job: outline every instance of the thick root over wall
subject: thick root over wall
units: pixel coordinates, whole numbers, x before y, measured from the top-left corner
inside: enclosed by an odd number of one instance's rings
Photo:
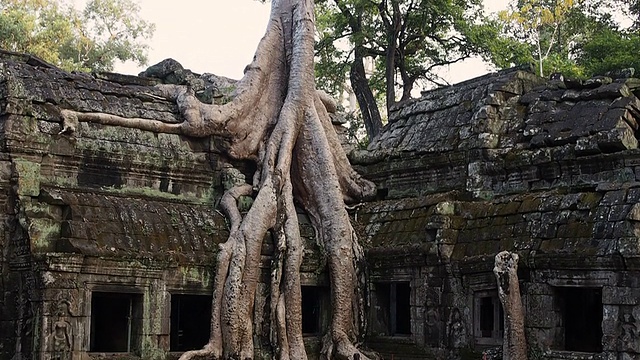
[[[503,360],[527,360],[527,349],[525,332],[524,327],[524,312],[520,293],[519,282],[517,273],[519,256],[517,254],[504,251],[496,255],[494,266],[494,273],[496,277],[498,288],[498,295],[504,310],[504,325]]]
[[[362,251],[356,239],[345,208],[345,202],[354,202],[374,195],[375,186],[362,178],[352,169],[332,127],[327,110],[333,111],[336,105],[315,89],[313,66],[314,21],[313,0],[273,0],[269,24],[265,35],[258,46],[254,60],[247,68],[244,77],[238,84],[232,101],[224,105],[210,105],[199,102],[188,88],[170,85],[160,85],[164,96],[177,102],[184,119],[179,125],[141,119],[128,119],[106,114],[89,114],[63,110],[65,129],[72,132],[75,121],[89,121],[199,137],[215,135],[224,142],[221,146],[231,158],[254,161],[258,167],[252,183],[238,186],[227,191],[220,203],[231,224],[229,239],[220,246],[213,293],[211,337],[209,343],[201,350],[187,352],[180,359],[253,359],[253,319],[255,294],[260,274],[259,264],[261,244],[270,230],[277,242],[271,279],[271,312],[272,344],[278,359],[306,359],[301,326],[301,304],[300,267],[303,251],[295,206],[301,206],[312,219],[318,241],[326,254],[331,286],[332,321],[323,341],[322,357],[326,359],[372,359],[357,348],[364,322],[359,266],[362,260]],[[254,203],[243,218],[237,207],[238,196],[254,195]]]

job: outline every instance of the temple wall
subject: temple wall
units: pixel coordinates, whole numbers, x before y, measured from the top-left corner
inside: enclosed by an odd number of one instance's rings
[[[433,91],[393,109],[388,125],[366,150],[351,157],[361,173],[376,182],[387,199],[362,206],[356,216],[374,282],[376,277],[399,283],[409,281],[411,289],[412,344],[424,345],[435,358],[481,358],[480,352],[502,344],[502,319],[493,272],[493,257],[502,250],[516,251],[520,258],[519,272],[526,315],[525,323],[531,358],[564,359],[631,359],[639,356],[638,289],[640,244],[636,216],[640,192],[637,137],[640,103],[636,95],[638,80],[597,78],[583,82],[559,81],[545,82],[521,70],[509,70]],[[381,352],[391,355],[396,347],[406,344],[406,338],[390,336]]]
[[[349,210],[368,262],[369,323],[366,344],[388,359],[476,359],[502,343],[502,320],[492,268],[494,255],[506,249],[520,255],[519,273],[531,359],[633,359],[640,356],[640,204],[640,152],[636,135],[640,115],[639,80],[598,78],[584,82],[544,81],[521,69],[511,69],[431,92],[391,109],[389,123],[366,151],[353,152],[350,157],[358,171],[378,185],[378,199]],[[3,53],[0,59],[0,217],[4,225],[0,234],[0,359],[172,359],[199,340],[195,334],[207,327],[217,245],[228,237],[227,223],[215,207],[225,189],[251,176],[251,165],[231,161],[216,146],[216,138],[201,139],[80,122],[73,133],[62,132],[60,108],[179,123],[176,107],[151,86],[163,80],[110,74],[68,74],[28,56]],[[302,270],[304,331],[309,354],[317,354],[321,336],[330,318],[329,286],[324,261],[307,216],[300,211],[299,220],[306,243]],[[269,275],[273,242],[265,239],[261,260],[263,271],[254,314],[256,358],[270,358],[268,315]],[[198,77],[182,68],[162,76],[193,85],[203,101],[218,101],[220,86],[212,76]],[[244,211],[252,203],[244,198]]]

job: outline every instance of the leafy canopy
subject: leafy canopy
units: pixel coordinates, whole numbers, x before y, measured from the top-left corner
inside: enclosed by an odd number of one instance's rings
[[[87,71],[111,71],[116,61],[134,61],[141,65],[146,64],[148,47],[144,42],[152,37],[155,26],[139,18],[139,5],[132,0],[89,0],[83,10],[79,11],[63,0],[3,0],[0,4],[0,48],[11,51],[30,53],[66,70]]]
[[[582,78],[630,67],[640,70],[640,63],[634,54],[640,53],[640,36],[639,29],[640,10],[639,1],[617,0],[514,0],[507,11],[501,12],[496,20],[502,29],[494,47],[487,58],[497,66],[502,68],[525,63],[536,63],[540,76],[546,76],[554,72],[560,72],[567,76]]]
[[[418,82],[443,85],[444,81],[438,74],[438,69],[448,65],[485,52],[497,34],[497,26],[484,17],[481,0],[318,0],[316,4],[318,41],[316,48],[317,61],[316,72],[321,88],[337,96],[344,89],[355,48],[361,47],[369,61],[369,78],[371,87],[384,98],[387,82],[392,81],[397,88],[407,88],[403,95],[411,91]],[[394,54],[393,63],[389,63],[389,52]]]
[[[381,127],[381,117],[379,107],[389,110],[396,102],[408,99],[418,85],[442,85],[446,83],[438,74],[438,69],[476,55],[487,53],[500,29],[483,15],[482,0],[316,0],[317,35],[316,58],[316,75],[319,87],[339,99],[349,94],[356,98],[369,138],[374,138]]]

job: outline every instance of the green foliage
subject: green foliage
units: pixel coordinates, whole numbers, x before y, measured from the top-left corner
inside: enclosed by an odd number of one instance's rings
[[[349,70],[349,65],[346,60],[350,57],[350,52],[347,47],[341,46],[340,40],[346,41],[347,25],[344,17],[339,16],[339,14],[325,2],[319,2],[316,7],[316,30],[320,39],[316,45],[316,57],[315,70],[317,81],[317,86],[321,89],[337,98],[344,93]]]
[[[369,144],[370,140],[366,135],[365,126],[362,117],[357,114],[353,113],[348,113],[345,117],[346,122],[348,125],[346,129],[346,134],[348,143],[352,144],[356,149],[366,149]]]
[[[89,0],[83,11],[79,11],[61,0],[4,0],[0,5],[0,47],[10,51],[30,53],[66,70],[87,71],[111,71],[116,61],[132,60],[143,66],[146,62],[146,53],[149,47],[142,42],[152,37],[154,26],[139,18],[139,6],[132,0]]]
[[[408,99],[416,86],[430,84],[443,85],[447,82],[438,75],[438,69],[478,54],[489,55],[500,51],[489,51],[499,30],[496,22],[487,21],[483,14],[482,0],[316,0],[316,11],[317,41],[316,48],[316,76],[318,86],[339,100],[349,93],[356,95],[368,136],[374,137],[382,126],[383,115],[379,108],[389,109],[396,102]]]
[[[492,23],[486,23],[482,10],[482,2],[478,0],[465,1],[459,0],[317,0],[316,5],[318,35],[316,72],[319,86],[332,95],[339,96],[344,89],[355,48],[360,47],[372,65],[369,74],[369,83],[374,92],[384,98],[387,78],[384,73],[391,67],[395,84],[398,88],[408,87],[409,92],[417,82],[445,83],[436,73],[437,68],[457,62],[474,55],[485,52],[497,30]],[[391,65],[386,56],[391,46],[395,46],[397,55]],[[357,28],[350,20],[356,19]]]
[[[636,69],[636,71],[640,71],[640,57],[637,56],[640,52],[640,34],[631,32],[622,32],[611,29],[606,29],[596,34],[590,39],[580,46],[581,54],[578,60],[578,64],[584,68],[586,73],[591,74],[603,74],[609,71],[618,70],[631,67]]]
[[[638,60],[634,58],[638,51],[638,17],[640,13],[640,1],[602,0],[513,0],[508,11],[501,12],[498,18],[494,19],[502,30],[498,35],[495,43],[489,50],[485,57],[498,67],[502,68],[526,62],[536,63],[540,76],[546,76],[553,72],[560,72],[569,77],[583,78],[613,70],[631,67],[640,70]],[[618,21],[623,13],[636,22],[626,29]]]
[[[501,32],[502,24],[498,21],[494,19],[487,19],[484,26],[477,29],[478,35],[473,33],[469,34],[473,42],[479,44],[482,50],[480,54],[485,60],[492,63],[500,68],[507,68],[519,65],[532,63],[534,59],[528,45],[512,37],[502,36]]]
[[[545,63],[553,53],[554,49],[561,53],[567,49],[562,49],[561,38],[562,28],[574,6],[574,0],[519,0],[511,4],[509,9],[499,13],[498,18],[503,22],[506,32],[510,38],[519,40],[523,44],[528,45],[529,54],[524,56],[533,59],[538,65],[540,76],[545,76]],[[520,52],[525,49],[518,48]],[[560,60],[556,56],[556,61]]]

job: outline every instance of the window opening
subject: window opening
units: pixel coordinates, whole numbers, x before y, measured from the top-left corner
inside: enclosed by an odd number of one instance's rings
[[[397,283],[381,283],[375,284],[375,305],[377,316],[378,327],[387,335],[393,336],[398,335],[411,335],[411,316],[410,297],[411,291],[409,282],[399,282]]]
[[[212,296],[200,295],[195,295],[171,294],[170,345],[170,351],[185,351],[199,349],[203,348],[207,343],[210,336],[211,316]]]
[[[405,335],[411,335],[410,296],[410,286],[408,282],[404,283],[391,284],[391,295],[395,294],[395,299],[392,298],[392,309],[395,304],[395,328],[392,328],[392,334]]]
[[[105,352],[109,353],[124,352],[134,352],[139,338],[141,326],[141,295],[135,294],[98,292],[92,293],[91,308],[91,325],[90,348],[90,352]]]
[[[477,344],[493,344],[499,342],[503,338],[504,326],[504,314],[503,309],[498,297],[497,291],[485,291],[474,294],[474,331]]]
[[[602,293],[602,288],[597,288],[562,287],[557,289],[557,293],[562,317],[562,324],[564,328],[564,346],[562,346],[562,341],[559,341],[562,349],[570,351],[591,352],[602,352],[602,320],[603,316]]]

